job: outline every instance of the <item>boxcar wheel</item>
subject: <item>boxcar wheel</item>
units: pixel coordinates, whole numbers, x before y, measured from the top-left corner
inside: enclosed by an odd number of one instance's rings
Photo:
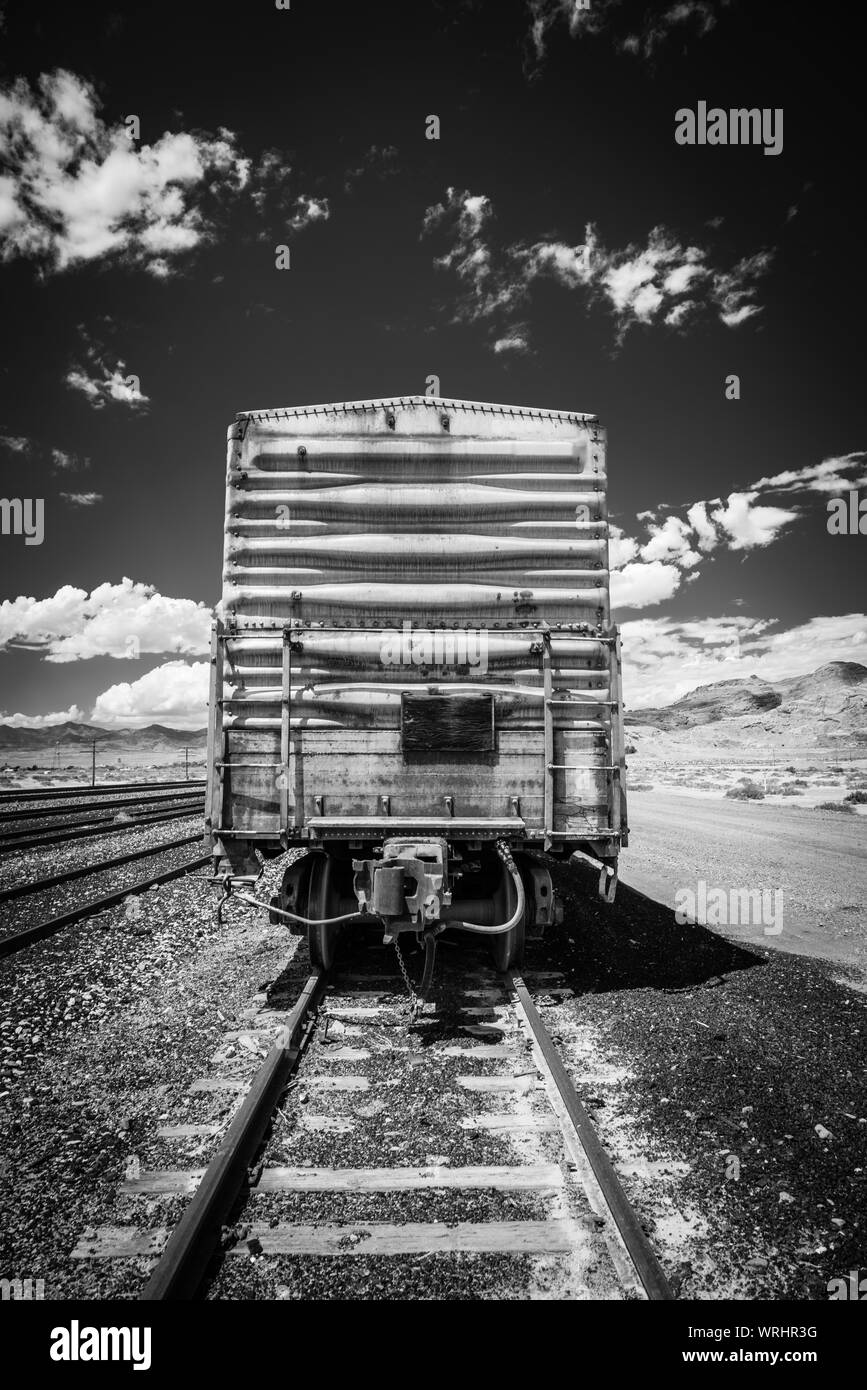
[[[340,891],[338,863],[332,856],[323,854],[314,856],[309,877],[307,916],[314,919],[325,919],[340,915]],[[333,965],[341,928],[337,926],[309,926],[307,930],[308,946],[312,965],[328,971]]]
[[[509,932],[491,937],[491,949],[495,968],[502,972],[512,969],[522,969],[525,940],[525,913],[514,928]],[[507,920],[512,916],[517,905],[517,890],[510,874],[503,864],[500,881],[494,897],[495,920]]]

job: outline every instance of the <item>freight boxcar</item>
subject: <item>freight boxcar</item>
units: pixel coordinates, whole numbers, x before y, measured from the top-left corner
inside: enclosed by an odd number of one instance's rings
[[[223,598],[212,635],[207,831],[228,891],[260,873],[263,859],[295,850],[272,904],[272,918],[306,930],[314,964],[330,966],[339,933],[377,922],[390,940],[413,931],[431,948],[445,929],[486,934],[501,970],[520,961],[525,931],[540,931],[557,912],[546,856],[586,855],[599,864],[602,897],[613,898],[619,850],[627,841],[619,638],[610,616],[605,435],[596,418],[588,414],[420,396],[242,412],[229,430]]]

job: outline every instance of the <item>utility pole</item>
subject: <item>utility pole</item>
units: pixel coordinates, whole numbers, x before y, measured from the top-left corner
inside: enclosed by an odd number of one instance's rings
[[[92,756],[92,776],[91,785],[95,787],[96,783],[96,748],[97,740],[95,738],[91,740]]]
[[[188,760],[189,748],[185,746],[184,750],[185,758],[185,780],[189,780],[188,773]]]

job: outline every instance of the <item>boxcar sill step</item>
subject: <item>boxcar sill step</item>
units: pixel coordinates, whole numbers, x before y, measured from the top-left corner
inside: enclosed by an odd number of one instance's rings
[[[525,820],[516,816],[500,819],[492,819],[483,817],[341,816],[315,815],[308,818],[308,825],[313,830],[324,828],[344,829],[361,828],[394,830],[416,828],[453,832],[457,829],[470,832],[480,829],[507,833],[520,832],[525,828]]]

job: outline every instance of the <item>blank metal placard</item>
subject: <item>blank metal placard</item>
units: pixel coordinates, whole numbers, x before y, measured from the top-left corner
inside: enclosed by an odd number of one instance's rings
[[[495,751],[494,730],[494,701],[491,695],[481,694],[466,696],[441,696],[403,692],[401,714],[402,747],[405,752],[420,752],[445,751],[488,754]]]

